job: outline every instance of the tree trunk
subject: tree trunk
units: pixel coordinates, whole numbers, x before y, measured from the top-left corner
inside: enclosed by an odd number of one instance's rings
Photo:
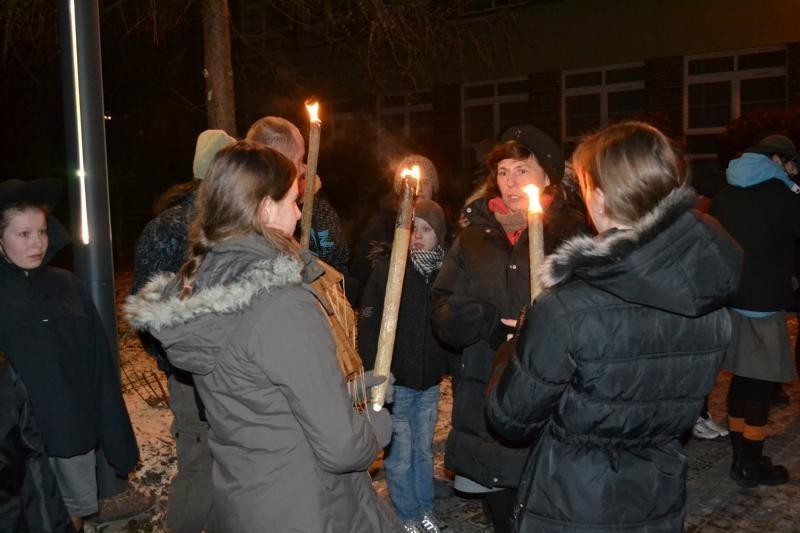
[[[208,125],[210,129],[222,129],[232,136],[236,137],[235,108],[235,100],[233,78],[233,70],[231,57],[230,14],[227,0],[203,0],[204,66],[203,74],[205,79]]]

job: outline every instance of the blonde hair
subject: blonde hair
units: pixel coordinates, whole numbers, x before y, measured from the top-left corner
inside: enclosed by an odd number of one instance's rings
[[[674,189],[684,185],[687,179],[687,164],[682,154],[662,132],[648,124],[636,121],[625,121],[608,127],[586,137],[576,149],[571,160],[585,199],[588,193],[597,188],[604,193],[606,213],[612,220],[631,225],[649,212]]]
[[[204,258],[213,247],[221,242],[250,233],[260,234],[283,253],[298,255],[298,249],[292,237],[272,228],[263,227],[259,221],[259,209],[263,200],[268,197],[278,201],[285,197],[296,178],[295,165],[280,153],[262,144],[249,141],[239,141],[222,149],[215,157],[206,177],[198,188],[194,214],[189,227],[188,259],[178,273],[184,286],[179,295],[181,299],[191,295],[193,283]]]

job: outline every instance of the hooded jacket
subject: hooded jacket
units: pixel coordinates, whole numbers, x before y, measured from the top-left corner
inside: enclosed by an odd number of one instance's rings
[[[709,211],[740,244],[744,250],[744,260],[740,286],[731,305],[738,309],[760,312],[774,312],[792,307],[795,300],[791,277],[795,275],[796,240],[800,238],[800,195],[796,185],[789,179],[782,167],[764,155],[745,152],[743,156],[730,162],[726,174],[729,185],[720,191],[714,198]]]
[[[210,429],[209,442],[214,460],[213,471],[215,521],[219,531],[235,533],[255,531],[364,532],[389,531],[396,524],[374,492],[367,469],[376,457],[379,448],[367,419],[353,409],[335,354],[335,346],[326,320],[312,290],[306,284],[322,274],[322,268],[305,255],[306,264],[282,254],[256,234],[218,243],[203,260],[190,297],[179,301],[180,279],[173,275],[163,275],[152,280],[136,295],[129,298],[124,310],[135,328],[148,330],[163,343],[172,364],[194,374],[195,385],[205,405]]]
[[[737,290],[742,251],[714,219],[691,209],[696,201],[690,188],[674,190],[630,230],[611,230],[595,238],[581,237],[565,242],[545,263],[542,278],[545,289],[527,314],[504,373],[489,394],[487,414],[495,430],[510,440],[526,440],[539,433],[538,443],[527,462],[518,495],[518,528],[522,532],[601,531],[683,531],[687,460],[677,437],[692,427],[714,382],[731,335],[730,317],[722,307]]]
[[[489,210],[486,198],[481,198],[468,205],[464,211],[470,225],[461,233],[447,255],[433,288],[432,321],[435,333],[445,343],[463,351],[460,375],[454,386],[454,400],[451,431],[446,442],[445,464],[448,468],[487,487],[516,487],[531,443],[516,443],[500,438],[489,430],[484,414],[486,389],[495,352],[510,331],[500,323],[501,318],[517,318],[530,299],[529,253],[527,230],[513,246],[506,236],[504,229]],[[550,252],[565,239],[587,230],[584,214],[569,203],[563,202],[558,195],[544,214],[544,253]]]
[[[88,452],[99,445],[118,475],[124,476],[135,468],[138,458],[138,448],[128,414],[122,397],[119,373],[102,322],[90,297],[80,280],[71,273],[47,265],[58,250],[68,242],[65,230],[54,218],[48,216],[48,233],[50,240],[46,257],[41,266],[35,269],[23,270],[0,256],[0,348],[14,365],[27,387],[34,413],[44,436],[47,455],[58,457],[70,457]]]

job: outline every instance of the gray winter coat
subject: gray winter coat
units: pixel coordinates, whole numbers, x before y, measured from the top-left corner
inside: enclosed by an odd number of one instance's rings
[[[335,347],[328,324],[311,288],[304,284],[321,275],[322,269],[307,256],[307,264],[279,253],[260,236],[250,235],[217,245],[204,259],[190,297],[179,301],[180,280],[168,274],[154,279],[126,304],[127,317],[136,328],[147,329],[163,343],[171,363],[194,374],[196,386],[205,405],[211,430],[209,440],[213,458],[214,507],[219,531],[235,533],[263,531],[288,532],[376,532],[396,530],[395,518],[374,492],[367,469],[376,457],[379,448],[368,421],[353,410],[335,355]]]

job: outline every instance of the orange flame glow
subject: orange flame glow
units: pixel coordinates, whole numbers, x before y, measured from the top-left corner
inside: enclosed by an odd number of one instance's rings
[[[305,104],[308,111],[309,115],[310,122],[315,123],[321,123],[318,115],[319,107],[319,102],[315,101],[312,102],[308,101]]]
[[[409,176],[413,177],[416,181],[415,192],[416,195],[418,193],[421,174],[420,176],[420,167],[417,165],[413,165],[411,169],[405,168],[401,171],[401,178],[405,178]]]
[[[529,200],[528,209],[529,212],[538,213],[542,213],[543,211],[539,199],[539,188],[534,185],[528,185],[523,188],[523,190],[527,195]]]

